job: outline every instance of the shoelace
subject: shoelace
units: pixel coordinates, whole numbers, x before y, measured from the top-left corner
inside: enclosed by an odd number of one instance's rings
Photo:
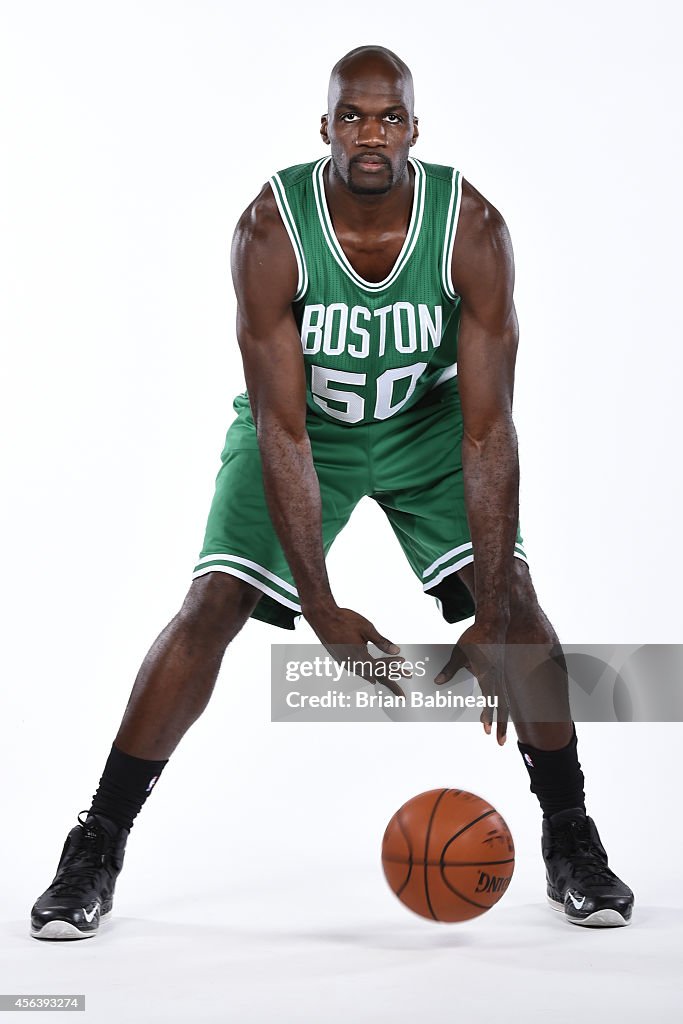
[[[590,832],[588,821],[571,820],[560,827],[556,834],[558,844],[561,848],[563,854],[571,860],[574,867],[574,873],[578,881],[584,883],[589,881],[598,883],[611,882],[617,877],[607,865],[605,857],[595,844]]]
[[[97,825],[82,823],[79,815],[79,824],[82,830],[79,840],[79,845],[59,871],[51,888],[52,894],[67,895],[76,895],[82,891],[87,884],[94,884],[103,864],[103,854],[107,845],[108,837],[104,829]]]

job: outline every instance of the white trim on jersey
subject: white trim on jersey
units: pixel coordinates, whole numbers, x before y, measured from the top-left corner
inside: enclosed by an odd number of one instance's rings
[[[269,180],[282,220],[293,247],[298,269],[298,277],[297,290],[294,301],[301,299],[307,290],[308,284],[308,274],[304,251],[293,214],[287,198],[286,192],[278,173],[275,173]]]
[[[446,367],[436,379],[432,385],[431,389],[435,388],[449,380],[457,377],[457,362]]]
[[[410,156],[409,161],[415,170],[415,180],[410,222],[402,248],[396,261],[388,276],[382,282],[370,282],[361,277],[354,269],[347,257],[335,233],[325,193],[323,174],[326,166],[332,159],[328,156],[318,161],[313,170],[312,175],[317,208],[324,238],[331,254],[339,266],[355,284],[369,292],[381,292],[390,287],[396,280],[410,258],[419,237],[424,215],[426,187],[426,173],[420,162]]]
[[[445,553],[437,559],[423,572],[422,576],[424,578],[431,574],[437,567],[453,557],[467,550],[472,548],[472,542],[468,541]]]
[[[423,585],[423,590],[426,592],[439,584],[444,579],[453,573],[457,571],[466,565],[474,562],[474,555],[472,551],[468,555],[442,570],[434,579],[429,581]]]
[[[259,590],[272,598],[277,602],[302,615],[302,610],[300,606],[272,589],[257,578],[228,565],[216,564],[204,568],[193,573],[192,579],[196,579],[213,571],[217,571],[231,575],[253,585]]]
[[[444,239],[442,267],[442,282],[446,295],[455,302],[457,296],[452,279],[452,265],[454,245],[461,205],[462,189],[462,175],[460,171],[453,169],[452,178],[451,193],[446,221],[446,227]]]
[[[240,556],[226,553],[210,554],[199,559],[196,565],[200,565],[207,562],[219,559],[225,559],[253,569],[294,595],[298,598],[298,590],[286,581],[259,564],[253,561]]]
[[[450,199],[446,219],[442,259],[442,283],[445,294],[450,298],[454,297],[449,286],[449,279],[447,273],[447,255],[449,247],[450,229],[455,201],[457,178],[456,180],[457,171],[453,169],[452,175]]]
[[[423,591],[427,592],[436,586],[446,578],[466,565],[474,562],[474,554],[473,552],[444,569],[433,579],[423,584]],[[528,559],[521,550],[515,549],[513,553],[514,557],[519,559],[528,565]]]
[[[461,206],[462,192],[462,175],[458,170],[457,174],[458,179],[456,207],[453,219],[453,227],[447,257],[447,275],[448,283],[454,299],[457,295],[452,279],[452,271],[454,244],[458,225]]]

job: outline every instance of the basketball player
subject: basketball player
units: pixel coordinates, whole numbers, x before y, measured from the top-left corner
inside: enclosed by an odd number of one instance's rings
[[[448,623],[474,617],[437,682],[448,681],[465,660],[490,689],[508,697],[521,753],[543,813],[543,847],[549,900],[574,924],[625,925],[631,918],[634,894],[611,870],[592,819],[586,816],[581,768],[563,673],[559,716],[532,721],[543,687],[516,683],[514,657],[493,658],[485,673],[481,651],[543,644],[548,653],[560,651],[556,635],[536,599],[518,527],[518,461],[511,409],[518,330],[513,300],[513,254],[502,215],[456,170],[410,157],[418,136],[411,73],[401,59],[383,47],[363,46],[344,56],[333,69],[320,134],[331,155],[276,173],[244,213],[235,232],[232,263],[238,309],[237,330],[248,390],[236,398],[200,556],[183,607],[155,641],[143,662],[92,804],[66,838],[55,879],[31,910],[32,935],[40,938],[65,939],[93,936],[110,909],[132,823],[179,741],[207,705],[227,646],[251,616],[288,629],[303,614],[327,649],[367,660],[370,641],[389,659],[400,650],[359,613],[336,605],[326,571],[325,554],[363,495],[379,502],[425,592],[437,598]],[[506,740],[506,712],[497,717],[498,742]],[[373,666],[367,677],[373,682],[385,677]],[[562,656],[547,659],[556,675]]]

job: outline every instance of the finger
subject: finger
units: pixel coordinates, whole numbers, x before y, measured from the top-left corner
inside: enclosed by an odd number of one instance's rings
[[[470,663],[462,648],[456,645],[448,662],[435,678],[434,681],[436,685],[441,685],[454,677],[462,668],[466,668],[470,669]]]
[[[503,673],[498,670],[483,671],[478,681],[482,694],[486,698],[487,702],[479,717],[487,735],[491,735],[494,717],[496,718],[496,730],[497,742],[502,746],[506,741],[509,712],[505,690]],[[490,700],[495,697],[495,703],[491,706]]]
[[[352,645],[337,645],[333,650],[335,659],[344,667],[347,673],[374,683],[375,665],[379,662],[385,660],[394,664],[398,667],[403,665],[406,659],[400,656],[389,659],[377,658],[368,651],[367,647],[361,644]]]
[[[368,632],[367,640],[380,649],[383,653],[393,655],[399,654],[400,647],[381,635],[371,623]]]
[[[395,696],[406,697],[396,678],[397,674],[405,676],[403,664],[405,659],[400,657],[386,658],[375,658],[366,651],[365,657],[356,662],[354,675],[373,685],[382,685],[387,687]]]
[[[405,698],[405,694],[396,677],[397,673],[402,674],[402,659],[390,658],[392,659],[376,658],[368,656],[371,660],[371,664],[366,666],[360,676],[372,684],[387,687],[395,696]]]
[[[504,745],[506,741],[509,716],[509,708],[506,700],[503,698],[499,703],[497,710],[497,741],[500,746]]]
[[[373,683],[386,686],[394,695],[406,698],[405,694],[398,681],[397,674],[403,678],[410,677],[411,673],[404,668],[404,658],[379,658],[374,659],[373,670]]]
[[[363,661],[370,662],[373,675],[377,673],[390,673],[394,675],[399,672],[403,677],[412,677],[412,670],[406,664],[406,660],[403,656],[383,657],[376,657],[368,653]]]
[[[407,696],[401,687],[395,680],[387,678],[380,679],[376,679],[375,682],[388,688],[394,696],[405,698]]]

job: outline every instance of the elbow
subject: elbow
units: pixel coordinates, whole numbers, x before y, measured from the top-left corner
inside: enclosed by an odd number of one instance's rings
[[[463,448],[477,454],[482,453],[490,449],[499,450],[504,447],[517,453],[517,434],[511,414],[504,414],[492,421],[472,427],[465,425],[463,435]]]
[[[254,415],[258,443],[260,448],[266,447],[270,449],[284,447],[303,447],[309,445],[309,439],[304,419],[300,422],[290,422],[267,415]]]

